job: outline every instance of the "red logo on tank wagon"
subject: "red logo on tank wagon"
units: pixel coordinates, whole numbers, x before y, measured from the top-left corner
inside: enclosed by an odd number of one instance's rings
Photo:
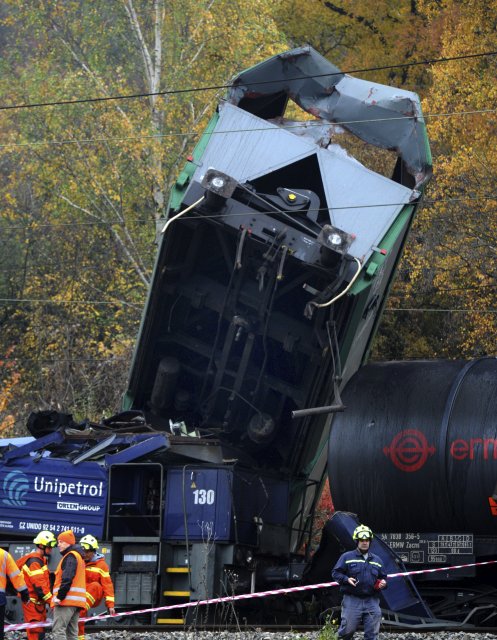
[[[422,468],[428,458],[435,453],[435,447],[429,444],[424,434],[417,430],[411,429],[407,429],[395,435],[389,446],[384,447],[383,451],[386,456],[390,458],[394,465],[399,469],[406,472],[415,472]]]

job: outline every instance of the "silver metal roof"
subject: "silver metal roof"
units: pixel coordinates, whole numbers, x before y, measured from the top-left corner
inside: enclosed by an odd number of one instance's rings
[[[202,157],[202,162],[195,172],[193,179],[200,182],[207,169],[214,168],[227,174],[241,183],[254,179],[315,153],[316,146],[312,141],[301,137],[297,138],[289,131],[251,114],[244,110],[230,104],[225,103],[220,106],[220,117]]]

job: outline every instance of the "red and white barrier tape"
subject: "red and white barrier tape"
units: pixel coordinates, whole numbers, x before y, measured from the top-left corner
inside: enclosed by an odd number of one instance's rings
[[[243,594],[177,604],[123,612],[114,615],[108,614],[101,614],[97,616],[81,618],[80,621],[94,621],[117,617],[136,615],[161,611],[194,607],[204,605],[224,603],[250,599],[281,595],[338,586],[338,582],[326,582],[316,584],[291,587],[252,593]],[[490,560],[481,562],[418,570],[388,574],[387,578],[393,578],[441,572],[445,572],[465,568],[495,564],[497,560]],[[47,627],[52,625],[52,621],[50,620],[45,622],[12,624],[4,626],[4,631],[9,631],[32,628]]]

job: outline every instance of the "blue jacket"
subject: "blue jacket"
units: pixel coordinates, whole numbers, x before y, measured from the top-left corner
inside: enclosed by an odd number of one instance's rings
[[[379,597],[379,590],[374,590],[374,585],[377,580],[385,579],[387,574],[384,571],[381,558],[375,554],[368,551],[368,556],[366,560],[357,549],[343,553],[332,570],[332,578],[339,583],[341,592],[345,594],[352,595],[361,598],[372,597]],[[354,577],[358,582],[355,587],[349,584],[346,580],[350,577]]]

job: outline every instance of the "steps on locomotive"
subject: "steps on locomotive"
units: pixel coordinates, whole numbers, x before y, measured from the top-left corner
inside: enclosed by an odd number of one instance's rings
[[[165,567],[163,582],[163,588],[161,594],[161,606],[173,605],[185,603],[189,603],[191,593],[189,588],[190,574],[190,568],[185,566]],[[167,610],[160,613],[156,620],[157,624],[172,625],[181,625],[186,623],[183,609],[175,609],[171,611]],[[171,612],[181,612],[181,617],[167,616]]]

